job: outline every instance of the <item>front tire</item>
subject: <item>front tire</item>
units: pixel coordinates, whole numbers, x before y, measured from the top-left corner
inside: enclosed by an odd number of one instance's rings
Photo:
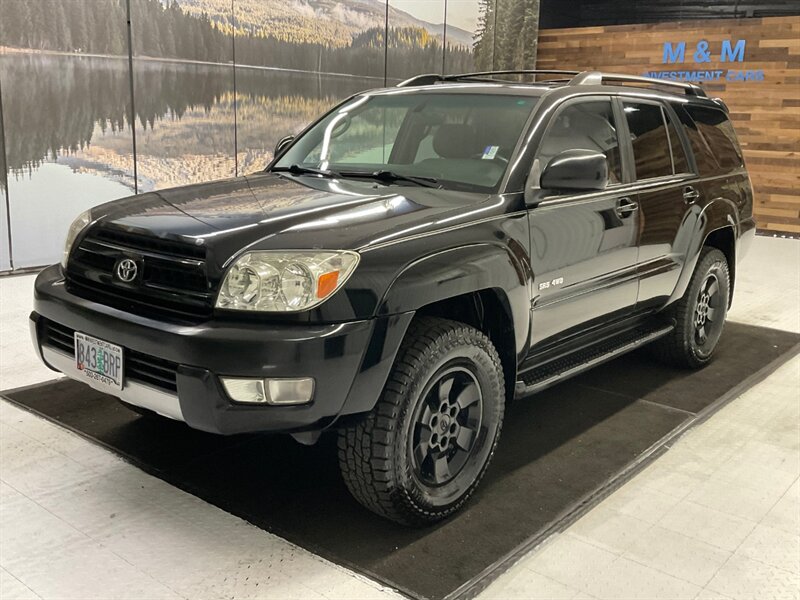
[[[726,257],[719,249],[705,246],[702,250],[690,282],[684,295],[670,310],[670,315],[675,322],[675,329],[668,335],[658,340],[654,345],[658,355],[664,361],[676,366],[687,368],[700,368],[710,361],[722,333],[729,303],[730,291],[730,281],[729,268]]]
[[[340,467],[345,482],[352,495],[368,509],[391,520],[410,526],[421,526],[441,520],[457,511],[467,500],[479,483],[495,450],[503,421],[505,396],[503,371],[496,349],[483,333],[465,324],[438,318],[423,317],[415,320],[409,328],[381,397],[372,411],[362,420],[340,431],[338,442]]]

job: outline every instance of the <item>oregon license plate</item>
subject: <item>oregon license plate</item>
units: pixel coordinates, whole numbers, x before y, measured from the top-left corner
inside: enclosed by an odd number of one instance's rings
[[[109,387],[110,391],[123,389],[123,348],[105,341],[76,331],[74,335],[75,349],[75,357],[77,370],[87,378]]]

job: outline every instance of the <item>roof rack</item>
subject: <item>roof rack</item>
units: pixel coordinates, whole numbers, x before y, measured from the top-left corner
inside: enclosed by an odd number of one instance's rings
[[[503,70],[501,71],[488,71],[450,75],[430,74],[424,74],[416,76],[399,83],[396,87],[402,87],[432,85],[438,83],[464,81],[478,81],[502,83],[508,83],[508,80],[498,80],[493,77],[505,75],[567,75],[572,77],[566,82],[569,86],[635,83],[683,89],[687,96],[707,97],[706,92],[698,85],[678,81],[640,76],[594,71],[544,70]],[[557,80],[548,80],[552,83]]]
[[[558,70],[503,70],[499,71],[486,71],[447,75],[435,74],[423,74],[412,77],[396,85],[396,87],[403,87],[431,85],[437,83],[463,81],[477,81],[510,83],[506,80],[500,80],[494,79],[495,76],[508,75],[567,75],[573,77],[579,75],[580,71]]]
[[[414,76],[397,84],[396,87],[403,87],[420,86],[431,85],[443,81],[443,76],[439,74],[423,74]]]
[[[444,80],[449,81],[454,80],[473,79],[489,77],[490,78],[500,75],[564,75],[577,76],[580,72],[569,70],[537,69],[533,70],[509,70],[489,71],[460,74],[444,76]]]
[[[597,71],[587,71],[579,74],[570,81],[569,85],[602,85],[608,83],[636,83],[654,85],[658,85],[683,89],[686,95],[702,97],[706,97],[705,91],[699,86],[692,84],[678,81],[631,75],[612,73],[604,73]]]

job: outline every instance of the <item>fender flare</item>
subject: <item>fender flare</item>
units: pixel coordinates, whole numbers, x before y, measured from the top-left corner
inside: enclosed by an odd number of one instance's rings
[[[739,229],[738,210],[736,204],[728,199],[720,197],[712,200],[701,208],[695,207],[686,214],[675,242],[674,251],[677,256],[686,256],[677,284],[666,305],[669,305],[683,297],[696,267],[701,250],[709,236],[714,232],[726,228],[732,228],[734,241],[739,238]],[[735,255],[737,243],[733,243],[732,263],[729,267],[733,275],[736,261]]]
[[[378,304],[377,315],[388,315],[414,311],[433,303],[469,293],[492,290],[498,294],[511,319],[515,335],[514,345],[518,355],[526,346],[529,338],[530,316],[529,286],[532,275],[529,267],[523,259],[524,253],[515,253],[510,246],[499,243],[480,242],[439,251],[417,259],[400,271],[389,286]]]
[[[416,311],[432,303],[469,293],[491,290],[499,295],[501,303],[513,322],[515,337],[514,343],[518,356],[526,351],[530,333],[530,306],[529,291],[530,269],[525,267],[526,263],[506,246],[492,243],[477,243],[434,252],[408,264],[397,274],[380,299],[374,320],[375,326],[366,349],[361,368],[348,394],[339,417],[371,410],[385,384],[399,348]]]

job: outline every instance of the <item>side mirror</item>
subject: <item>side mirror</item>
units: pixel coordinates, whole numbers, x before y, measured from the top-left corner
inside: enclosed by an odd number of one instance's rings
[[[606,156],[595,151],[579,149],[570,149],[562,152],[551,159],[541,176],[540,185],[542,189],[551,190],[591,190],[600,191],[605,189],[608,183],[608,164]]]
[[[294,139],[294,135],[287,135],[279,140],[275,146],[273,158],[278,157],[288,146]]]

